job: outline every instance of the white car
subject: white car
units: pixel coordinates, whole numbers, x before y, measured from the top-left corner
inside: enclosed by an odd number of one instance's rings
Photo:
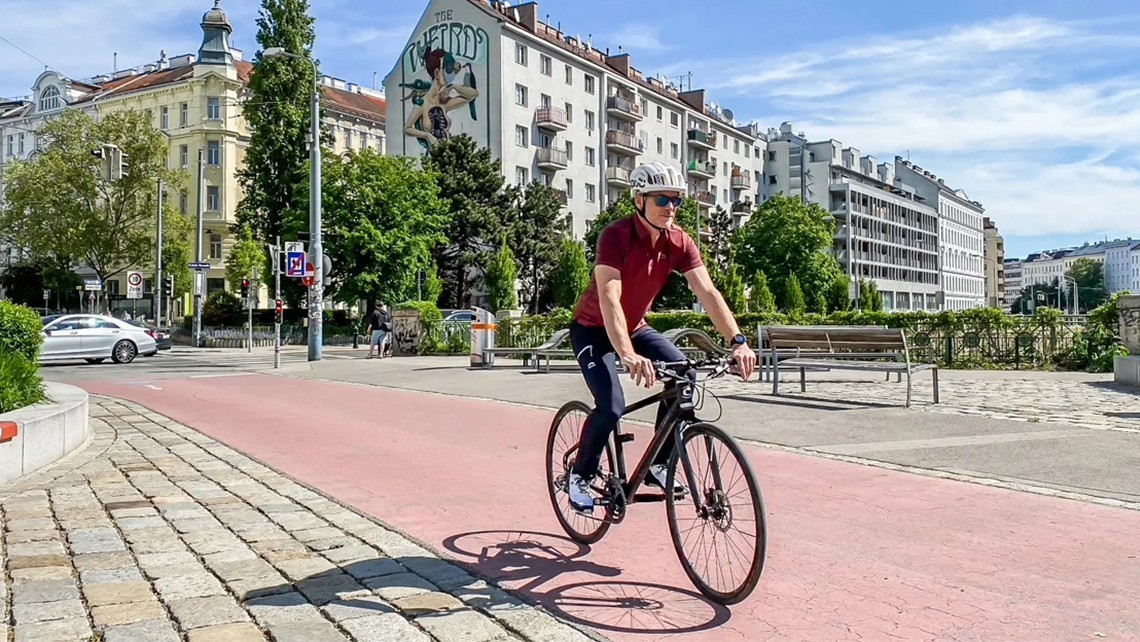
[[[157,353],[157,345],[146,329],[133,325],[126,321],[103,315],[75,314],[59,316],[46,322],[43,328],[44,338],[39,361],[85,360],[89,363],[99,363],[108,358],[117,363],[130,363],[137,355],[152,356]]]

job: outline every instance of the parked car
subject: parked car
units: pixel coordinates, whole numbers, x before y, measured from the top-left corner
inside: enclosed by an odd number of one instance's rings
[[[99,363],[109,358],[118,363],[131,363],[137,355],[152,356],[158,352],[156,341],[142,328],[125,321],[104,315],[76,314],[61,316],[49,322],[43,327],[44,341],[40,357],[40,362],[75,360],[83,359],[89,363]]]
[[[456,310],[444,316],[444,322],[472,322],[475,317],[474,312],[467,310]]]
[[[157,350],[168,350],[172,348],[172,337],[171,333],[156,326],[144,320],[137,319],[128,321],[131,324],[144,329],[156,342]],[[146,356],[154,356],[152,355],[143,355]]]

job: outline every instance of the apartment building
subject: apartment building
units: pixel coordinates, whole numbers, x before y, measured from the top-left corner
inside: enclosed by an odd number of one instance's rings
[[[984,271],[986,307],[999,308],[1005,307],[1004,298],[1005,263],[1004,248],[1004,241],[993,221],[988,217],[983,217],[984,253]]]
[[[764,144],[755,125],[737,125],[730,111],[709,102],[703,89],[687,90],[637,69],[618,42],[614,49],[595,47],[591,39],[565,33],[560,26],[540,19],[537,2],[509,6],[506,2],[482,0],[431,0],[384,84],[388,100],[388,153],[418,157],[447,137],[466,133],[491,150],[508,181],[519,185],[537,180],[558,190],[571,217],[574,235],[581,237],[600,211],[630,188],[629,172],[638,165],[652,160],[671,164],[686,173],[690,192],[705,214],[718,206],[735,213],[740,223],[752,212],[763,165]]]
[[[801,133],[793,133],[792,124],[784,122],[778,130],[770,129],[764,136],[767,146],[761,189],[762,201],[777,194],[800,196],[806,201],[815,203],[832,213],[836,220],[835,253],[841,265],[853,280],[861,278],[873,281],[883,295],[884,307],[889,310],[939,310],[938,212],[912,187],[897,178],[894,164],[878,162],[876,158],[832,139],[812,143]]]
[[[164,50],[156,62],[79,81],[72,80],[53,71],[45,71],[33,84],[31,97],[0,105],[0,141],[10,142],[3,151],[0,172],[12,160],[29,158],[37,148],[36,130],[46,121],[59,116],[64,109],[82,109],[94,115],[129,109],[145,110],[153,117],[155,126],[169,137],[168,165],[186,171],[185,188],[164,197],[183,214],[196,218],[200,204],[203,218],[202,255],[211,266],[205,284],[208,292],[225,288],[224,262],[233,243],[237,208],[243,195],[237,178],[251,136],[242,112],[253,64],[244,60],[242,51],[230,45],[231,25],[216,1],[200,21],[202,41],[198,52],[168,58]],[[328,76],[322,76],[322,121],[333,131],[335,153],[368,148],[384,154],[386,146],[384,123],[385,105],[382,93]],[[126,292],[125,274],[104,284],[105,292],[113,296]],[[202,204],[198,202],[197,180],[199,161],[203,170]],[[149,297],[153,287],[148,279],[143,288]]]
[[[1104,259],[1105,283],[1106,290],[1110,295],[1122,291],[1128,291],[1134,293],[1140,293],[1140,241],[1126,239],[1109,242],[1104,245],[1105,255]]]
[[[1002,305],[1003,309],[1009,310],[1020,294],[1023,284],[1022,276],[1023,264],[1021,260],[1014,258],[1006,258],[1004,261],[1004,278],[1002,286]]]
[[[985,306],[984,250],[985,246],[983,227],[984,209],[980,203],[970,199],[964,190],[951,188],[942,178],[896,155],[895,163],[899,178],[905,183],[914,185],[917,193],[938,212],[938,240],[943,298],[943,310],[959,310]]]

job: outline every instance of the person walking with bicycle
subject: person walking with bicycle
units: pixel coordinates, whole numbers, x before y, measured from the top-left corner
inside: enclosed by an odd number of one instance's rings
[[[718,289],[714,285],[690,235],[674,223],[687,187],[679,170],[661,163],[644,163],[631,173],[632,192],[637,215],[612,222],[603,229],[597,240],[596,262],[591,281],[574,307],[569,335],[575,355],[595,405],[582,427],[576,459],[568,481],[569,504],[577,511],[591,513],[595,504],[588,485],[598,471],[600,457],[625,408],[625,401],[618,370],[619,361],[638,386],[653,387],[656,377],[653,361],[681,361],[686,359],[678,347],[647,324],[645,318],[673,272],[680,272],[717,329],[731,346],[740,376],[746,381],[754,371],[757,360]],[[665,489],[668,457],[673,450],[671,437],[650,469],[646,482]],[[658,424],[668,408],[663,402],[658,408]],[[680,483],[674,482],[674,491],[684,490]]]

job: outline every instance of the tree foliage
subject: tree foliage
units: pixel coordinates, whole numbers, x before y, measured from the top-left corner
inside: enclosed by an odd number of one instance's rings
[[[326,156],[322,178],[322,198],[326,236],[324,251],[334,265],[327,292],[331,298],[343,302],[368,301],[370,310],[378,302],[397,302],[416,298],[419,270],[434,271],[431,254],[434,248],[445,241],[441,231],[446,223],[435,175],[416,166],[416,161],[407,157],[382,156],[370,150],[364,150],[345,159],[330,154]],[[307,196],[309,182],[305,180],[298,196]]]
[[[464,303],[464,297],[470,285],[468,275],[470,270],[480,276],[494,251],[493,241],[504,238],[514,199],[513,191],[505,190],[499,162],[492,155],[490,149],[478,146],[470,136],[466,134],[450,138],[433,147],[423,159],[424,166],[435,173],[439,187],[439,195],[447,204],[447,224],[443,232],[448,242],[436,248],[434,256],[445,285],[442,300],[444,307],[461,307]]]
[[[1080,310],[1091,310],[1096,308],[1106,301],[1104,266],[1103,262],[1087,257],[1083,257],[1075,260],[1066,272],[1066,276],[1074,280],[1078,289],[1078,297]],[[1069,305],[1073,295],[1073,283],[1066,281],[1064,289],[1065,305]]]
[[[486,283],[491,311],[496,313],[502,310],[516,309],[518,304],[517,293],[515,286],[517,277],[516,260],[508,244],[503,244],[493,257],[486,273]]]
[[[776,305],[774,296],[769,288],[766,275],[762,272],[758,272],[753,276],[751,290],[749,294],[749,312],[756,313],[771,313],[776,311]]]
[[[723,279],[723,284],[718,287],[730,310],[737,314],[743,313],[747,311],[747,299],[745,295],[744,283],[740,273],[740,267],[735,263],[731,263],[728,268]]]
[[[241,226],[237,233],[237,240],[231,248],[225,263],[226,279],[230,289],[234,291],[240,290],[242,280],[246,278],[253,278],[255,269],[262,270],[265,254],[262,244],[254,240],[251,229],[247,226]]]
[[[859,285],[860,289],[860,309],[864,311],[875,312],[883,311],[883,300],[882,295],[874,281],[860,279]]]
[[[4,172],[5,202],[0,214],[0,227],[8,241],[40,260],[73,260],[90,268],[103,281],[128,269],[154,263],[157,181],[161,179],[168,185],[179,185],[181,174],[166,170],[167,138],[154,128],[145,112],[130,110],[111,113],[97,121],[82,111],[67,109],[56,119],[45,122],[38,131],[42,147],[31,161],[12,161]],[[129,159],[128,176],[111,181],[106,168],[92,153],[105,144],[117,145]],[[167,202],[165,216],[173,214]]]
[[[559,255],[563,241],[569,230],[569,218],[562,213],[562,203],[554,189],[535,180],[521,193],[519,202],[510,212],[515,218],[511,221],[510,244],[518,265],[523,289],[526,293],[527,308],[533,313],[538,313],[541,294],[550,287],[550,277]]]
[[[794,316],[801,315],[806,311],[806,305],[803,292],[800,286],[798,277],[794,273],[786,277],[783,298],[783,312]]]
[[[562,308],[572,308],[583,291],[588,287],[590,279],[590,269],[586,259],[585,247],[582,243],[574,239],[568,237],[563,239],[557,263],[551,278],[555,306]]]

